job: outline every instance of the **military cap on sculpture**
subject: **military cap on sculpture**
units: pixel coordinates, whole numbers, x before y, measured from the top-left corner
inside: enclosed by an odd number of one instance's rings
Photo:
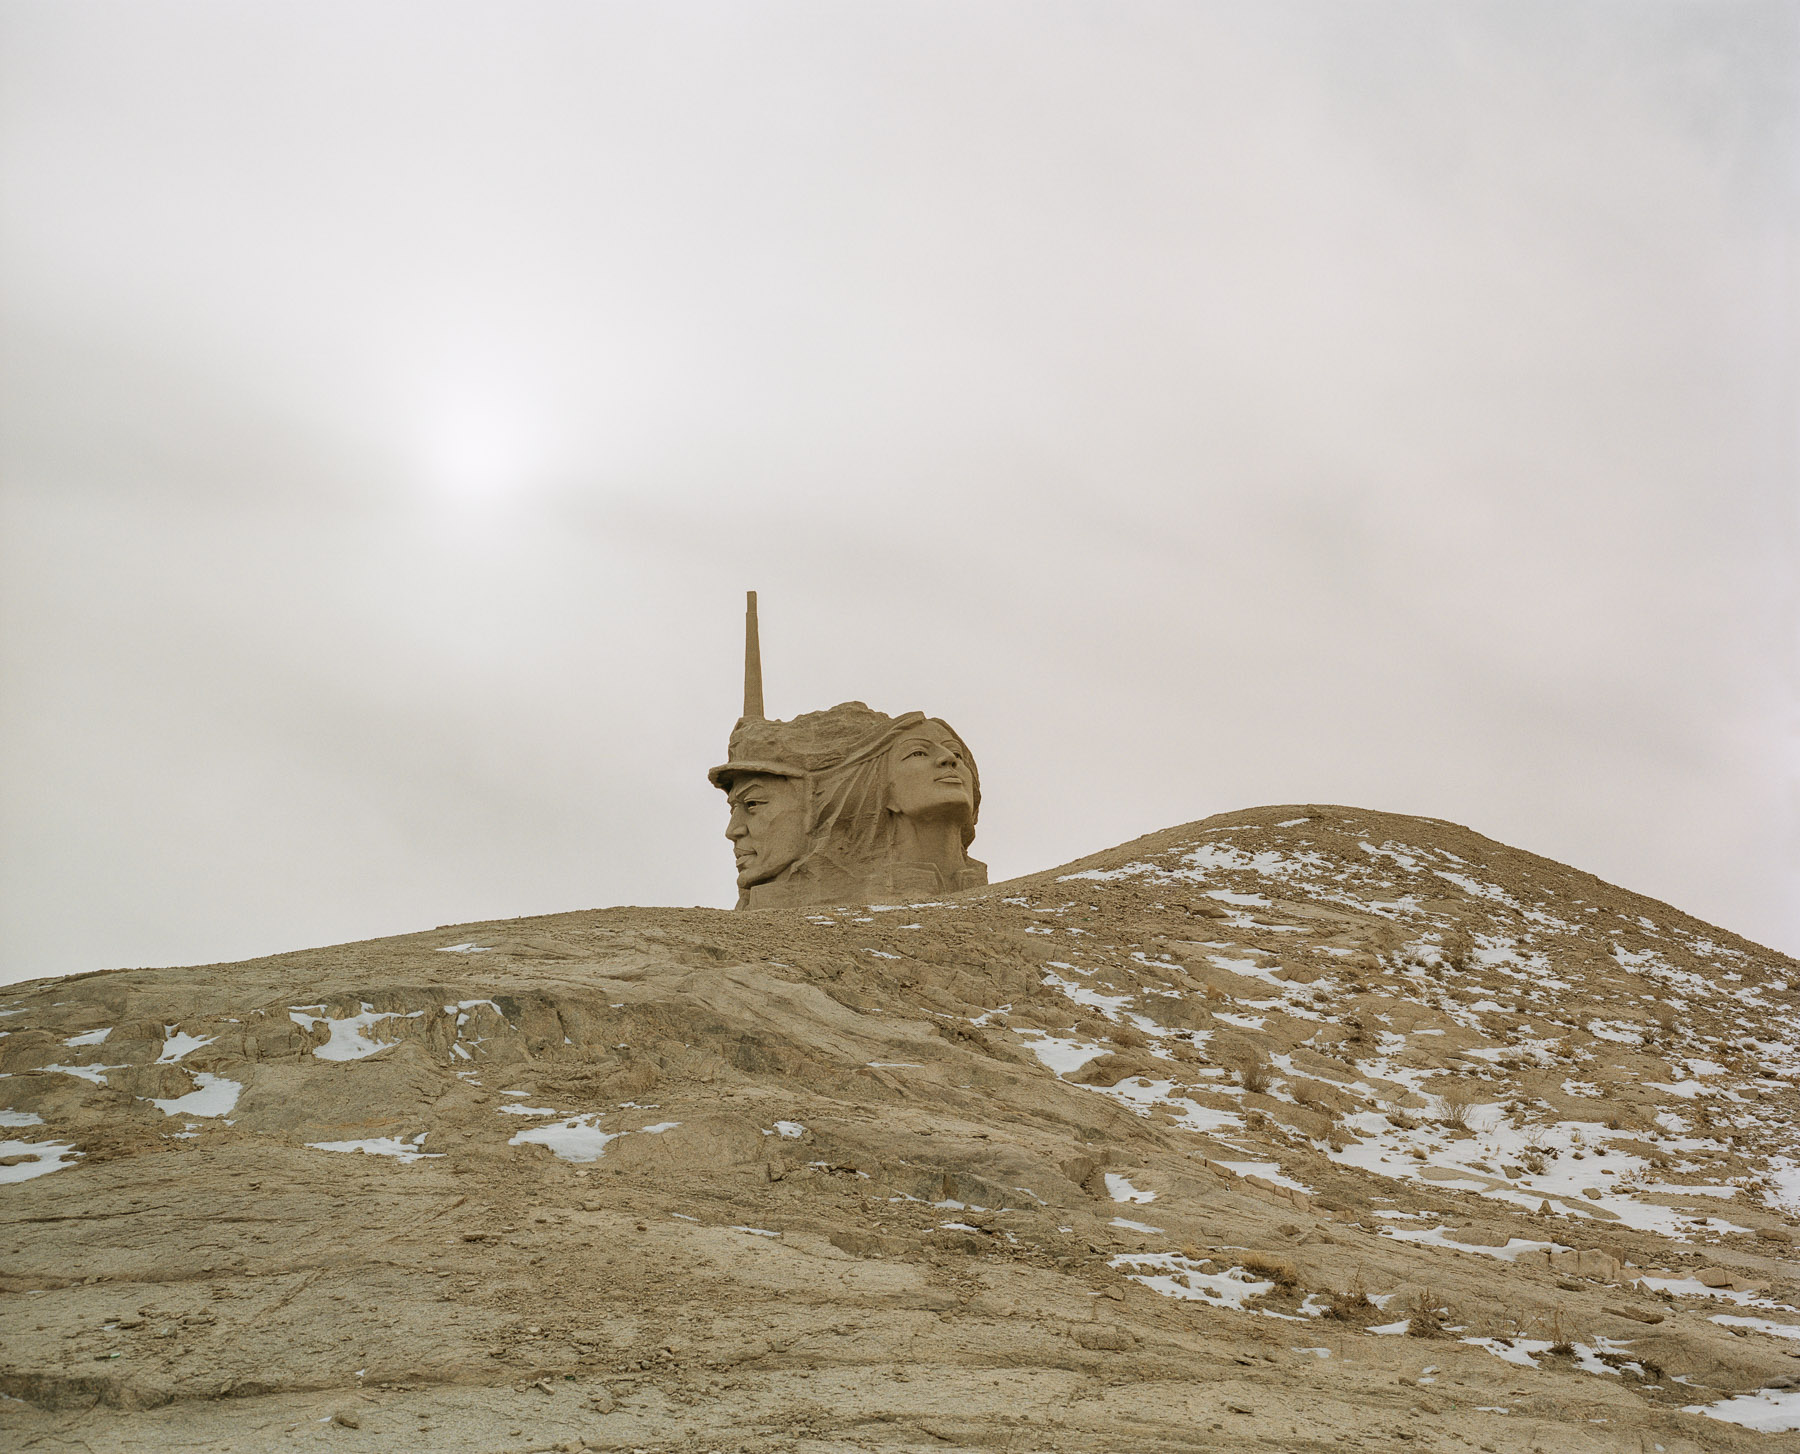
[[[890,898],[928,896],[987,884],[986,865],[967,857],[981,801],[976,763],[957,734],[942,721],[914,711],[894,718],[854,701],[780,722],[764,717],[756,595],[747,594],[744,713],[731,733],[728,762],[709,770],[709,780],[726,792],[731,811],[727,831],[738,865],[739,908],[869,902]]]

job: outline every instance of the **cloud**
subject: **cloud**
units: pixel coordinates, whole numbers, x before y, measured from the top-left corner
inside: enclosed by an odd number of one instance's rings
[[[369,5],[306,13],[161,4],[8,12],[0,122],[8,347],[0,585],[6,956],[0,975],[214,959],[465,919],[621,902],[731,903],[721,802],[704,780],[735,714],[740,591],[762,591],[771,710],[790,714],[849,698],[948,717],[980,757],[986,800],[978,847],[999,874],[1030,871],[1175,822],[1258,801],[1339,801],[1455,819],[1799,951],[1793,326],[1790,286],[1793,16],[1782,6],[1296,6],[603,8]]]

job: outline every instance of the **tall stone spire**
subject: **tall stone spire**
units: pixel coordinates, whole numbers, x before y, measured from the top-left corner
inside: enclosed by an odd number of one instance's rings
[[[744,688],[743,718],[760,720],[765,718],[756,591],[750,590],[746,594]]]

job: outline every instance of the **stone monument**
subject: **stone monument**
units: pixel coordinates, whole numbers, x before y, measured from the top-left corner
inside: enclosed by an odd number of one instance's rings
[[[919,899],[987,884],[986,865],[969,857],[981,793],[975,761],[948,724],[915,711],[893,718],[856,700],[780,722],[764,716],[756,593],[747,592],[743,715],[731,732],[728,762],[709,770],[709,780],[726,792],[730,813],[726,834],[737,860],[738,909]]]

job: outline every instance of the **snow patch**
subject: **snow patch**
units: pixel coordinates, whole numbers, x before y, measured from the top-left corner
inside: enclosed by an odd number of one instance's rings
[[[1683,1411],[1734,1424],[1759,1432],[1784,1432],[1800,1430],[1800,1390],[1766,1390],[1745,1394],[1711,1405],[1687,1405]]]
[[[1026,1045],[1048,1069],[1059,1076],[1072,1074],[1090,1061],[1108,1053],[1104,1047],[1072,1038],[1052,1036],[1042,1032],[1021,1030],[1021,1037],[1027,1036]]]
[[[127,1068],[123,1065],[114,1065],[96,1064],[77,1066],[56,1063],[43,1066],[44,1071],[68,1074],[91,1082],[97,1085],[106,1085],[105,1073],[115,1069]]]
[[[560,1159],[578,1163],[591,1162],[601,1158],[610,1142],[634,1132],[607,1133],[593,1125],[601,1113],[585,1113],[519,1132],[509,1140],[509,1145],[542,1144]],[[662,1122],[641,1128],[636,1134],[660,1134],[679,1126],[681,1122]]]
[[[1231,1267],[1222,1272],[1212,1272],[1184,1255],[1176,1253],[1153,1253],[1149,1254],[1126,1254],[1112,1258],[1109,1264],[1131,1279],[1164,1296],[1240,1310],[1246,1303],[1275,1289],[1272,1281],[1258,1279],[1240,1267]]]
[[[172,1027],[165,1027],[165,1042],[156,1064],[176,1063],[193,1051],[213,1042],[218,1037],[210,1036],[202,1037],[179,1031]]]
[[[210,1118],[226,1115],[233,1109],[243,1088],[241,1083],[207,1072],[200,1072],[195,1077],[196,1089],[175,1098],[148,1098],[166,1114]]]
[[[1277,1163],[1266,1161],[1221,1161],[1217,1163],[1226,1167],[1240,1177],[1256,1176],[1267,1180],[1278,1186],[1310,1194],[1312,1187],[1285,1174]]]
[[[1709,1321],[1728,1327],[1740,1327],[1779,1337],[1800,1340],[1800,1325],[1778,1322],[1767,1319],[1720,1314],[1712,1315]]]
[[[610,1133],[599,1130],[593,1123],[598,1117],[598,1112],[570,1117],[552,1124],[534,1127],[518,1133],[508,1140],[510,1145],[539,1144],[546,1146],[560,1159],[575,1162],[592,1162],[603,1156],[607,1145],[626,1133]]]
[[[1137,1189],[1123,1174],[1109,1172],[1104,1174],[1105,1184],[1109,1194],[1115,1202],[1145,1204],[1155,1200],[1157,1192]]]
[[[329,1025],[329,1038],[326,1043],[314,1049],[313,1054],[318,1058],[333,1061],[348,1061],[374,1055],[396,1043],[377,1041],[366,1036],[363,1032],[381,1021],[398,1018],[418,1018],[424,1014],[423,1010],[408,1012],[375,1012],[365,1003],[361,1013],[351,1016],[335,1018],[309,1013],[318,1006],[290,1007],[289,1019],[309,1032],[319,1023]]]
[[[9,1162],[13,1164],[0,1164],[0,1185],[21,1182],[61,1169],[71,1158],[81,1155],[71,1143],[0,1140],[0,1163]]]
[[[428,1153],[419,1149],[428,1133],[421,1132],[409,1142],[396,1137],[382,1137],[321,1143],[307,1143],[311,1149],[345,1153],[358,1152],[373,1155],[391,1156],[404,1163],[408,1163],[427,1158],[441,1158],[445,1153]]]
[[[1524,1253],[1544,1253],[1571,1250],[1557,1242],[1510,1238],[1505,1246],[1488,1246],[1458,1242],[1449,1235],[1449,1229],[1439,1226],[1427,1229],[1383,1227],[1379,1232],[1380,1236],[1391,1240],[1438,1247],[1514,1261]],[[1399,1213],[1378,1213],[1378,1215],[1403,1215]]]

